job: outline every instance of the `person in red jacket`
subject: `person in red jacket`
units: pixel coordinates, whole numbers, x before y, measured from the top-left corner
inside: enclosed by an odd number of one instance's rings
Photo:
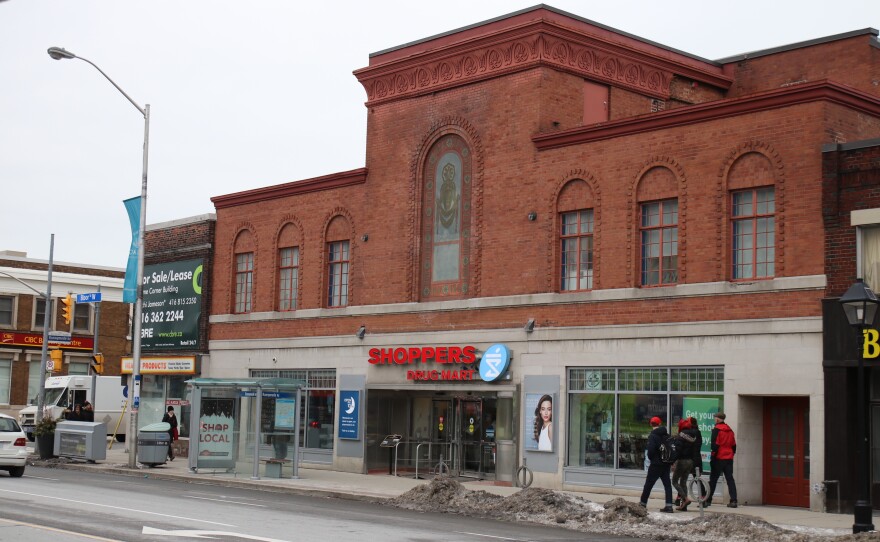
[[[734,432],[725,422],[726,416],[723,412],[715,413],[715,425],[711,434],[711,455],[710,466],[711,470],[709,488],[709,497],[704,503],[704,507],[710,506],[719,477],[723,474],[727,483],[730,496],[730,501],[727,506],[731,508],[737,508],[737,491],[735,481],[733,477],[733,459],[736,452],[736,442]]]

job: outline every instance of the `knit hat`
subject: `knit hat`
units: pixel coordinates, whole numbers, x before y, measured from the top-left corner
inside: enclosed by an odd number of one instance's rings
[[[650,419],[650,425],[654,426],[658,426],[662,425],[662,421],[660,417],[655,416]]]
[[[722,412],[719,412],[715,414],[714,417],[721,419],[722,421],[726,419],[726,414]]]
[[[682,418],[678,423],[678,428],[679,432],[690,428],[691,426],[690,422],[688,418]]]

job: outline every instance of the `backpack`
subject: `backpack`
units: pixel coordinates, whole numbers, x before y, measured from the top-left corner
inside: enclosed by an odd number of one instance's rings
[[[659,453],[660,458],[663,463],[675,463],[679,457],[680,448],[680,444],[674,436],[668,436],[665,441],[660,444]]]

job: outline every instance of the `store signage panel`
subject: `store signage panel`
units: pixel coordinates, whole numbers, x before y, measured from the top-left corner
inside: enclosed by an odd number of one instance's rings
[[[182,356],[178,357],[141,357],[140,374],[195,374],[196,370],[195,364],[196,360],[194,356]],[[121,374],[131,374],[133,366],[133,358],[129,357],[123,357],[121,361]]]
[[[338,437],[341,439],[350,439],[357,440],[360,438],[359,427],[360,393],[358,390],[342,390],[340,393],[340,403],[338,427]]]
[[[42,334],[31,333],[3,332],[0,335],[0,346],[19,346],[42,347],[43,342],[43,338]],[[94,342],[93,337],[83,337],[71,336],[68,343],[64,342],[65,350],[92,350]],[[49,337],[48,344],[62,344],[53,341]]]
[[[141,341],[142,349],[149,350],[159,350],[180,349],[195,350],[199,348],[199,322],[201,313],[202,293],[202,275],[203,265],[201,259],[195,259],[147,266],[144,271]]]
[[[510,352],[505,345],[496,344],[489,348],[477,365],[477,348],[471,345],[459,346],[441,346],[373,348],[369,350],[368,362],[372,365],[406,367],[406,379],[413,381],[479,381],[492,382],[501,378],[506,374],[510,361]]]

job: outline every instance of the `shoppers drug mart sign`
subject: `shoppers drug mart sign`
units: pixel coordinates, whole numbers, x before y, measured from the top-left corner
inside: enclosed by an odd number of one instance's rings
[[[503,345],[496,344],[487,349],[477,366],[477,348],[471,345],[461,346],[409,347],[377,348],[370,349],[368,361],[371,365],[384,366],[406,366],[406,380],[417,381],[467,381],[482,380],[490,383],[501,377],[507,370],[510,360],[509,350]]]

